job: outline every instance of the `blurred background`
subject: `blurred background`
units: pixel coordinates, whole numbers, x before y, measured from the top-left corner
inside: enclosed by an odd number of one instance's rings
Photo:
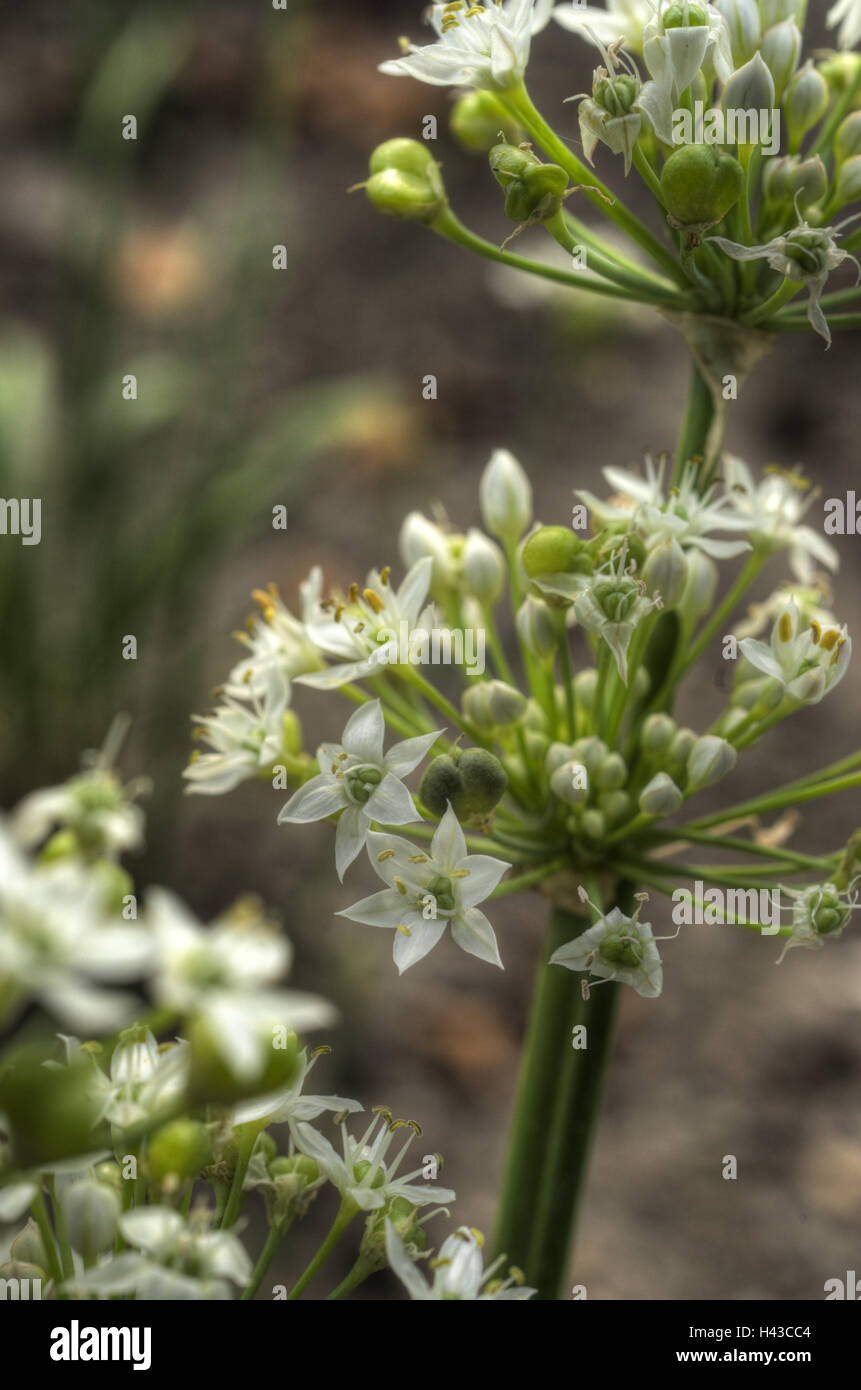
[[[376,73],[402,33],[421,36],[416,0],[290,0],[285,12],[255,0],[131,4],[116,0],[33,0],[3,12],[0,179],[0,495],[43,498],[41,545],[3,539],[0,746],[3,803],[76,770],[81,748],[98,746],[118,708],[134,716],[122,772],[153,776],[148,851],[131,866],[141,882],[174,885],[205,919],[250,888],[280,912],[298,951],[293,982],[336,1000],[345,1018],[331,1058],[317,1065],[317,1089],[352,1095],[422,1122],[428,1152],[442,1151],[460,1220],[490,1230],[531,979],[541,946],[544,910],[539,897],[505,899],[493,910],[507,971],[498,974],[447,944],[399,981],[387,937],[332,915],[373,887],[364,865],[338,887],[329,826],[277,828],[281,795],[259,784],[213,800],[181,796],[192,711],[202,712],[239,651],[230,637],[249,611],[251,587],[274,580],[288,601],[313,562],[341,583],[396,558],[401,515],[440,501],[461,529],[479,522],[476,482],[493,446],[510,447],[531,473],[540,520],[566,523],[576,486],[600,489],[602,465],[636,466],[644,450],[673,449],[688,378],[686,350],[672,328],[650,312],[612,311],[473,260],[415,227],[382,221],[350,187],[365,176],[368,152],[390,135],[420,136],[424,115],[437,114],[446,188],[464,222],[499,243],[511,230],[483,158],[464,155],[447,135],[448,92]],[[594,1298],[814,1298],[861,1258],[861,945],[852,932],[817,955],[797,951],[776,971],[777,946],[748,933],[701,927],[665,948],[665,993],[658,1004],[628,994],[571,1275]],[[859,431],[858,336],[790,336],[753,372],[734,410],[727,444],[755,466],[804,464],[827,499],[855,485]],[[858,742],[858,679],[851,672],[834,696],[750,753],[723,793],[730,801],[839,757]],[[576,108],[561,101],[589,86],[594,53],[555,26],[536,40],[529,85],[544,114],[576,146]],[[852,794],[805,811],[798,841],[815,854],[840,843],[861,821]],[[703,729],[721,706],[725,667],[716,648],[686,689],[680,717]],[[858,631],[861,540],[843,538],[834,610]],[[308,747],[340,733],[347,705],[297,692]],[[290,1267],[298,1271],[332,1214],[322,1200],[291,1244]],[[398,1298],[399,1285],[380,1275],[360,1296]],[[602,148],[598,172],[616,186],[621,169]],[[272,531],[273,505],[288,507],[287,531]],[[648,909],[657,933],[670,922],[664,903]],[[126,634],[138,637],[138,661],[121,659]],[[137,140],[121,139],[122,117],[137,116]],[[287,270],[273,270],[272,246],[287,246]],[[720,1177],[727,1154],[738,1158],[738,1181]],[[438,400],[421,398],[426,374],[438,377]],[[123,400],[122,378],[137,376],[138,400]],[[761,594],[788,576],[774,561]]]

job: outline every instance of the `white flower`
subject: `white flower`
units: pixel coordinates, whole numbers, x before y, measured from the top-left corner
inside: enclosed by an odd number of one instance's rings
[[[354,1203],[361,1211],[372,1211],[381,1208],[393,1198],[402,1197],[418,1206],[437,1201],[446,1202],[454,1200],[455,1194],[451,1189],[413,1181],[422,1175],[422,1166],[402,1176],[397,1176],[406,1153],[421,1130],[415,1123],[394,1119],[388,1110],[380,1108],[360,1140],[349,1135],[345,1121],[341,1121],[342,1154],[338,1154],[330,1142],[305,1122],[297,1122],[292,1129],[295,1144],[299,1151],[316,1160],[321,1171],[339,1192],[343,1200]],[[386,1162],[388,1152],[399,1133],[404,1127],[410,1130],[409,1136],[392,1159]]]
[[[271,987],[289,969],[293,955],[289,941],[262,917],[259,907],[254,902],[242,903],[207,928],[201,925],[174,895],[162,889],[149,890],[146,913],[156,940],[157,966],[151,985],[157,1007],[206,1020],[214,1043],[234,1076],[250,1081],[261,1073],[273,1044],[273,1027],[281,1026],[296,1032],[333,1023],[338,1015],[330,1004],[316,995]]]
[[[182,775],[189,784],[185,792],[215,795],[230,791],[243,781],[261,774],[277,760],[282,751],[284,735],[284,718],[289,696],[289,681],[275,665],[259,669],[248,689],[246,700],[239,700],[229,695],[213,714],[205,717],[193,716],[199,727],[195,735],[215,751],[201,754],[196,751]]]
[[[786,941],[778,963],[782,962],[788,950],[798,946],[808,949],[821,949],[826,936],[839,937],[857,905],[857,894],[843,893],[831,881],[798,889],[782,888],[783,892],[793,899],[792,910],[791,935]]]
[[[264,1119],[268,1125],[287,1123],[291,1125],[296,1121],[308,1121],[316,1119],[326,1111],[352,1113],[363,1110],[363,1106],[357,1101],[337,1096],[303,1095],[302,1089],[321,1052],[315,1052],[310,1057],[304,1048],[297,1059],[297,1073],[290,1085],[275,1092],[243,1102],[234,1108],[232,1127]]]
[[[389,1265],[408,1291],[411,1299],[417,1301],[467,1300],[474,1301],[527,1301],[537,1291],[518,1282],[515,1273],[505,1281],[494,1280],[493,1275],[506,1258],[502,1255],[485,1270],[482,1255],[483,1238],[475,1231],[464,1226],[459,1228],[445,1240],[438,1256],[432,1261],[433,1279],[429,1284],[414,1263],[391,1221],[386,1218],[386,1248]]]
[[[402,40],[405,56],[381,64],[379,70],[390,75],[407,75],[433,85],[502,89],[516,84],[523,79],[529,56],[532,36],[548,24],[554,0],[491,0],[485,4],[433,3],[426,12],[428,21],[439,37],[431,44],[421,48]]]
[[[861,38],[861,0],[838,0],[827,13],[826,21],[827,27],[832,28],[840,26],[838,34],[838,42],[840,49],[853,49]]]
[[[838,568],[838,554],[834,547],[816,530],[799,523],[817,494],[809,489],[809,483],[797,472],[790,473],[777,469],[767,469],[761,481],[757,483],[747,465],[736,456],[726,455],[724,459],[724,473],[727,489],[738,515],[745,518],[753,544],[775,550],[789,548],[791,569],[800,582],[808,585],[814,577],[815,561],[833,571]]]
[[[635,51],[641,51],[645,26],[654,15],[654,5],[651,0],[607,0],[605,8],[588,4],[580,4],[575,0],[567,0],[553,9],[553,18],[563,27],[580,35],[591,43],[610,43],[622,37],[626,39],[628,47]]]
[[[386,755],[383,751],[385,723],[380,700],[368,702],[355,711],[344,728],[341,744],[323,744],[316,753],[321,772],[300,787],[279,813],[278,822],[307,823],[323,819],[340,812],[336,834],[336,868],[340,879],[364,846],[373,821],[385,825],[401,825],[421,818],[410,794],[401,779],[416,767],[439,736],[438,731],[405,740],[393,746]]]
[[[150,936],[141,927],[108,918],[103,907],[104,888],[100,879],[77,863],[67,862],[43,868],[35,867],[19,852],[5,828],[0,823],[0,1013],[14,1015],[29,1000],[37,1001],[64,1024],[93,1035],[119,1027],[128,1019],[136,1003],[131,995],[97,987],[101,981],[126,981],[139,978],[150,962],[152,947]]]
[[[482,474],[480,484],[480,505],[485,525],[490,532],[510,544],[516,543],[532,523],[532,488],[527,474],[519,462],[507,449],[495,449]]]
[[[726,83],[733,71],[730,32],[724,16],[709,3],[688,4],[686,0],[680,5],[671,0],[671,3],[661,3],[654,17],[645,25],[643,35],[643,57],[649,72],[660,88],[677,103],[682,94],[691,84],[706,60],[710,60],[719,78]],[[664,21],[669,10],[676,16],[679,10],[687,13],[688,22],[667,27]]]
[[[403,623],[407,637],[417,629],[429,630],[433,625],[432,606],[423,609],[429,589],[434,561],[427,555],[411,567],[397,592],[392,591],[387,570],[370,572],[361,595],[355,583],[347,596],[327,600],[321,606],[322,616],[308,625],[309,636],[323,652],[345,659],[342,663],[317,673],[303,674],[296,682],[320,689],[332,689],[370,675],[382,673],[382,668],[398,662]]]
[[[734,624],[734,635],[738,638],[757,636],[772,625],[786,607],[791,599],[795,601],[804,624],[817,623],[820,628],[837,627],[837,621],[830,608],[823,605],[831,601],[831,591],[824,577],[818,577],[812,585],[804,587],[791,583],[782,586],[774,591],[762,602],[749,604],[747,618]]]
[[[251,1263],[239,1240],[232,1232],[207,1230],[202,1224],[209,1216],[194,1213],[186,1220],[177,1212],[165,1207],[139,1207],[120,1216],[119,1225],[125,1241],[139,1252],[126,1251],[77,1276],[64,1287],[79,1293],[96,1294],[104,1298],[117,1294],[132,1293],[141,1300],[172,1301],[228,1300],[232,1297],[231,1284],[241,1287],[250,1281],[252,1270]]]
[[[837,240],[850,218],[832,227],[811,227],[802,218],[796,227],[764,244],[749,247],[718,236],[708,237],[730,257],[739,261],[765,259],[770,267],[790,281],[802,283],[808,287],[808,318],[813,328],[830,345],[831,333],[819,302],[831,271],[849,259],[861,270],[856,259],[837,245]]]
[[[795,601],[791,599],[775,622],[772,632],[770,645],[751,638],[742,638],[738,648],[751,664],[766,675],[779,682],[788,698],[799,703],[813,705],[819,703],[826,693],[839,683],[846,671],[851,655],[852,645],[844,627],[823,629],[814,621],[804,628]]]
[[[625,521],[633,524],[650,547],[673,538],[684,548],[695,548],[714,558],[731,558],[751,548],[747,541],[714,539],[710,533],[716,530],[742,531],[748,529],[748,522],[733,509],[733,499],[726,493],[719,496],[717,486],[712,486],[702,493],[697,490],[695,469],[686,466],[679,484],[664,492],[665,459],[661,459],[657,467],[650,455],[645,457],[645,477],[614,467],[603,468],[603,475],[619,495],[606,503],[585,489],[576,492],[603,526]]]
[[[109,1076],[104,1072],[95,1054],[88,1052],[93,1068],[93,1096],[100,1103],[95,1124],[102,1119],[121,1129],[139,1125],[169,1110],[185,1093],[190,1070],[190,1051],[187,1042],[180,1040],[174,1043],[159,1044],[149,1029],[135,1028],[120,1039],[111,1056]],[[80,1046],[77,1038],[60,1034],[68,1063]]]
[[[577,938],[557,949],[549,960],[573,971],[585,971],[603,980],[613,980],[629,985],[643,997],[658,997],[662,990],[662,966],[651,925],[638,919],[639,907],[633,917],[625,916],[618,907],[614,907]],[[584,980],[584,997],[588,997],[588,986]]]
[[[248,620],[248,631],[236,633],[236,638],[248,648],[248,655],[233,667],[226,684],[226,693],[235,698],[243,698],[250,693],[265,698],[273,668],[289,681],[297,676],[320,668],[323,664],[319,651],[308,634],[307,624],[319,618],[322,587],[322,570],[316,565],[300,585],[301,619],[295,617],[284,604],[275,586],[253,592],[253,596],[261,608],[262,621],[255,616]]]
[[[438,826],[427,852],[399,837],[371,831],[368,837],[368,854],[377,875],[390,886],[366,898],[337,914],[354,921],[395,930],[393,956],[400,973],[422,959],[440,940],[448,924],[454,940],[464,951],[502,967],[492,926],[477,906],[490,894],[510,865],[489,855],[468,855],[464,834],[450,805]]]

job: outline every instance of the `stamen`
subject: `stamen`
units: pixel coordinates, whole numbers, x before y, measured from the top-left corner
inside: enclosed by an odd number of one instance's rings
[[[392,849],[387,849],[378,854],[376,862],[381,863],[390,858],[395,857],[395,851]]]
[[[423,863],[428,862],[428,856],[422,853],[420,853],[408,857],[408,862],[413,863]],[[394,853],[394,851],[388,851],[388,853]]]
[[[405,924],[402,923],[397,926],[396,930],[401,934],[407,937],[411,937],[412,933],[411,929]]]
[[[367,588],[363,590],[363,597],[376,614],[383,612],[385,608],[385,603],[373,589]]]

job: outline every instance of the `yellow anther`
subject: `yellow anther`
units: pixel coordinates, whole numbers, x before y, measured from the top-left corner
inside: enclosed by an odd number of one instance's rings
[[[778,637],[780,641],[785,643],[792,641],[793,631],[793,626],[791,616],[788,611],[784,611],[781,615],[778,624]]]
[[[385,610],[385,603],[373,589],[367,588],[363,590],[363,597],[368,604],[377,615]]]
[[[471,875],[471,871],[466,869],[462,869],[458,870],[450,871],[449,877],[452,879],[460,879]]]
[[[423,1133],[422,1127],[417,1122],[410,1120],[406,1122],[413,1130],[417,1137],[422,1137]]]
[[[473,5],[465,12],[465,17],[468,18],[483,13],[485,8],[483,5]]]
[[[200,757],[200,753],[199,749],[194,749],[191,753],[188,760],[188,765],[190,766],[196,762]],[[195,734],[199,733],[195,730]]]
[[[810,626],[813,633],[813,642],[818,645],[820,643],[822,635],[822,630],[820,625],[817,621],[812,619],[810,623]]]
[[[522,1270],[517,1266],[509,1266],[509,1277],[519,1286],[523,1286],[525,1283],[525,1276]]]
[[[387,849],[378,854],[376,862],[381,863],[390,858],[395,857],[395,851],[391,849]]]
[[[80,1045],[79,1050],[86,1053],[93,1054],[97,1054],[101,1053],[103,1049],[101,1044],[96,1041],[86,1041]]]
[[[343,752],[338,755],[338,762],[342,762],[347,760],[349,756],[346,752]]]
[[[406,896],[408,891],[406,886],[400,878],[396,877],[392,880],[398,891],[402,895]]]
[[[332,1054],[333,1050],[332,1047],[328,1045],[320,1045],[310,1051],[310,1056],[313,1057]]]
[[[428,862],[428,856],[422,853],[417,854],[409,857],[407,862],[414,863],[423,863]]]
[[[357,635],[364,631],[365,627],[365,623],[361,622],[356,625],[353,632]]]
[[[819,643],[825,650],[832,651],[840,640],[840,634],[838,630],[833,628],[826,631],[821,637]]]
[[[356,603],[358,600],[358,586],[356,582],[354,582],[350,585],[349,592],[349,599],[351,603]]]
[[[485,1243],[485,1238],[482,1232],[476,1228],[469,1228],[470,1232],[474,1238],[479,1248],[483,1248]]]
[[[430,1261],[429,1262],[429,1267],[435,1270],[451,1264],[452,1262],[451,1257],[438,1257]],[[460,1234],[458,1231],[456,1234]]]
[[[334,615],[334,620],[340,623],[342,615],[344,611],[344,605],[339,603],[336,607]]]
[[[390,566],[386,565],[381,572],[381,581],[384,586],[388,586],[391,571]]]
[[[401,934],[406,937],[411,937],[412,933],[411,929],[407,925],[402,923],[397,926],[396,930]]]
[[[392,1116],[391,1108],[385,1105],[376,1105],[371,1108],[371,1113],[384,1116],[391,1120]]]
[[[411,45],[409,39],[403,36],[400,36],[397,41],[401,52],[404,55],[408,55],[411,50]]]

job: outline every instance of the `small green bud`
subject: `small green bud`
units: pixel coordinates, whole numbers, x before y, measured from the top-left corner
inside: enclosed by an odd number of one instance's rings
[[[462,696],[462,707],[465,715],[479,728],[488,730],[513,724],[523,717],[527,704],[527,698],[519,690],[498,680],[473,683]]]
[[[802,161],[798,156],[788,156],[769,160],[763,176],[763,188],[766,198],[774,203],[792,204],[797,203],[798,208],[802,209],[822,200],[827,192],[828,178],[824,163],[818,155]]]
[[[369,162],[369,170],[372,175],[391,169],[425,179],[438,164],[425,142],[403,137],[396,137],[383,142],[371,154]]]
[[[494,604],[502,592],[505,582],[505,561],[499,547],[479,530],[472,528],[467,534],[462,553],[463,572],[467,591],[487,606]]]
[[[802,36],[798,27],[792,20],[787,19],[767,30],[763,36],[760,53],[773,78],[776,100],[779,101],[787,84],[797,68],[801,52]]]
[[[574,756],[586,767],[590,779],[596,779],[600,768],[608,756],[609,750],[606,743],[596,736],[590,736],[576,741],[573,747]]]
[[[759,48],[761,33],[760,15],[756,0],[713,0],[713,5],[725,18],[729,29],[733,62],[738,68],[748,61]]]
[[[714,735],[705,735],[697,740],[690,752],[687,762],[687,790],[691,792],[714,784],[735,766],[737,759],[736,749],[727,741]]]
[[[166,1184],[173,1180],[178,1180],[179,1185],[197,1176],[212,1160],[212,1141],[208,1130],[202,1123],[186,1118],[178,1118],[157,1129],[148,1140],[148,1168],[151,1181],[156,1185]]]
[[[681,774],[685,769],[689,755],[697,740],[697,735],[693,730],[684,727],[678,729],[666,753],[666,762],[668,770],[672,775]]]
[[[583,785],[587,780],[584,776],[584,769],[582,764],[576,761],[568,761],[556,767],[550,778],[550,787],[553,794],[566,805],[574,807],[583,806],[588,801],[589,793],[588,785]]]
[[[607,826],[606,819],[602,812],[594,808],[589,808],[583,813],[580,823],[581,832],[588,839],[595,842],[601,841],[607,833]]]
[[[628,782],[628,770],[624,758],[617,752],[611,752],[597,769],[594,780],[597,788],[609,791],[620,789]]]
[[[527,728],[524,732],[524,740],[528,758],[531,763],[538,764],[543,760],[550,741],[549,736],[545,733]]]
[[[524,137],[521,127],[511,119],[492,93],[481,91],[471,91],[461,96],[454,105],[450,118],[450,128],[453,136],[466,151],[477,153],[487,153],[499,140],[501,134],[508,143],[515,145]]]
[[[596,669],[591,667],[583,670],[576,675],[573,683],[577,704],[589,714],[592,710],[597,690],[598,678]]]
[[[592,566],[585,543],[568,528],[561,526],[542,526],[530,535],[523,548],[522,561],[527,575],[532,579],[547,575],[561,573],[591,574]]]
[[[724,113],[751,113],[772,112],[775,105],[775,80],[769,65],[764,61],[761,52],[756,52],[750,60],[732,74],[723,90],[721,103]],[[762,122],[758,120],[755,133],[743,126],[744,134],[756,133],[761,144],[767,139],[767,131],[761,128]]]
[[[545,770],[550,778],[560,766],[573,761],[577,761],[573,746],[560,742],[552,742],[545,755]]]
[[[528,477],[519,463],[507,450],[498,449],[494,452],[482,475],[480,483],[480,505],[486,528],[505,543],[515,544],[528,528],[532,520],[532,489]]]
[[[516,624],[519,638],[530,653],[542,660],[550,657],[556,649],[556,631],[550,608],[544,600],[528,594],[516,615]]]
[[[827,887],[822,890],[817,899],[811,901],[809,908],[812,925],[819,935],[828,935],[843,928],[851,915],[851,908],[838,892]]]
[[[613,827],[623,823],[630,818],[632,804],[630,796],[622,790],[613,790],[600,793],[597,800],[598,808],[604,815],[608,824]]]
[[[841,95],[853,87],[861,69],[861,54],[851,51],[847,51],[833,54],[819,64],[819,70],[825,78],[834,95]]]
[[[835,198],[840,206],[857,201],[861,196],[861,154],[852,156],[841,163],[837,171],[835,185]]]
[[[681,807],[683,799],[682,792],[666,772],[658,772],[648,783],[641,793],[638,802],[639,810],[648,816],[661,817],[671,815]]]
[[[682,597],[687,579],[687,565],[684,553],[676,538],[671,538],[653,547],[648,553],[642,572],[642,577],[647,593],[660,595],[665,611],[674,608]]]
[[[701,228],[711,226],[720,221],[739,199],[744,185],[744,170],[736,159],[712,145],[687,145],[673,152],[666,161],[661,176],[661,186],[664,203],[669,213],[681,227]]]
[[[463,785],[458,766],[450,755],[439,755],[431,761],[425,770],[419,786],[419,798],[433,816],[439,819],[445,814],[449,801],[453,806],[463,794]]]
[[[783,96],[783,107],[787,122],[790,145],[798,145],[805,134],[815,126],[824,114],[828,104],[828,86],[823,76],[809,59],[790,79]]]
[[[108,1186],[117,1192],[121,1190],[123,1181],[120,1168],[114,1160],[106,1160],[96,1165],[93,1171],[96,1180]]]
[[[530,698],[523,718],[524,728],[546,734],[550,733],[550,723],[547,715],[536,699]]]
[[[100,1183],[85,1178],[72,1184],[63,1192],[61,1200],[69,1242],[76,1251],[88,1260],[106,1250],[112,1245],[116,1235],[121,1208],[119,1197],[113,1190]]]
[[[676,733],[676,725],[674,720],[668,715],[664,713],[656,713],[647,717],[642,726],[640,737],[641,748],[648,757],[658,759],[667,751]]]
[[[30,1218],[25,1226],[11,1242],[10,1255],[13,1261],[38,1266],[43,1269],[47,1267],[48,1262],[40,1232],[34,1220]]]
[[[698,549],[693,549],[686,552],[687,574],[686,586],[678,605],[678,616],[687,624],[695,622],[712,608],[719,581],[719,574],[714,561]]]
[[[371,176],[364,186],[368,198],[378,212],[397,219],[410,220],[426,223],[434,220],[445,207],[446,202],[427,180],[393,169],[387,169]]]
[[[839,164],[845,160],[861,153],[861,109],[848,114],[837,128],[834,139],[834,148],[835,160]]]

